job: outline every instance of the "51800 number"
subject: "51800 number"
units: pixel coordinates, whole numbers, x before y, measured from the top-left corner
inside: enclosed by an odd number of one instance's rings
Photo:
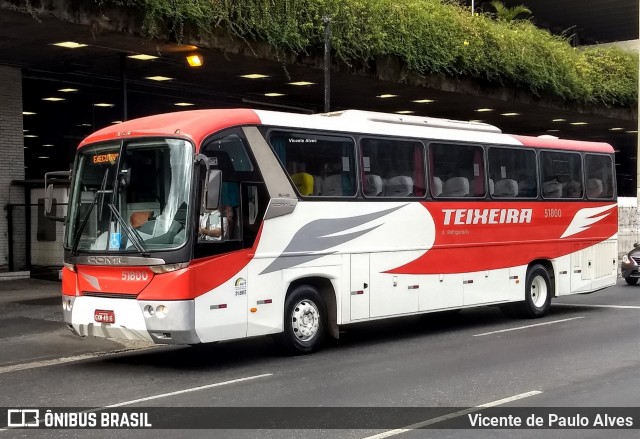
[[[545,218],[558,218],[562,217],[562,210],[560,209],[546,209],[545,208],[544,213]]]

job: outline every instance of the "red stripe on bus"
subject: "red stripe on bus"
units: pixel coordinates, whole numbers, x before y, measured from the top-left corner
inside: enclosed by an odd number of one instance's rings
[[[578,201],[558,203],[551,202],[507,203],[464,202],[422,203],[430,212],[435,224],[435,238],[433,246],[421,256],[406,264],[387,271],[393,274],[447,274],[507,268],[525,265],[536,259],[553,259],[590,247],[615,235],[618,228],[617,208],[614,202],[595,203]],[[518,217],[525,223],[497,223],[473,224],[477,215],[469,214],[468,210],[478,210],[481,214],[486,209],[492,210],[509,209],[531,209],[531,219],[526,215]],[[582,209],[606,207],[612,207],[594,218],[600,219],[583,226],[571,228]],[[482,217],[496,220],[507,218],[497,213]],[[551,211],[557,216],[559,208],[561,217],[544,217]],[[562,237],[568,230],[575,231],[570,236]]]

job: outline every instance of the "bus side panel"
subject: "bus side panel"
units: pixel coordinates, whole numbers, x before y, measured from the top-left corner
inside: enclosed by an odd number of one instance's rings
[[[198,336],[202,342],[208,342],[247,337],[247,305],[246,282],[248,271],[245,267],[219,286],[195,299],[195,325]]]
[[[567,255],[556,258],[551,261],[553,267],[555,279],[555,295],[557,296],[569,294],[571,293],[571,278],[572,274],[571,255]]]
[[[370,276],[370,253],[359,253],[357,254],[345,255],[345,268],[344,275],[348,276],[350,280],[350,287],[348,297],[347,294],[343,295],[343,303],[347,306],[348,320],[355,321],[370,318],[370,312],[371,281]]]
[[[510,291],[509,296],[509,301],[523,301],[525,298],[525,286],[527,269],[526,265],[517,266],[509,268],[509,287]]]
[[[493,303],[505,301],[509,300],[509,269],[496,269],[492,270],[486,270],[469,273],[465,273],[463,276],[464,306],[468,306],[486,303]]]
[[[615,284],[617,279],[617,242],[614,238],[599,243],[595,242],[591,246],[575,252],[571,254],[571,287],[570,294],[590,292]]]
[[[420,279],[420,275],[400,275],[384,272],[409,260],[413,260],[421,256],[425,251],[396,251],[370,254],[370,275],[371,279],[370,292],[370,317],[377,317],[419,312]]]
[[[419,300],[419,307],[420,311],[426,311],[462,307],[463,305],[463,291],[462,274],[441,274],[439,275],[425,275],[421,276],[422,281],[421,284]]]
[[[285,287],[283,283],[283,271],[278,271],[261,275],[259,274],[272,259],[254,259],[249,266],[248,276],[247,337],[283,332],[283,316],[285,292]]]
[[[611,239],[596,245],[594,268],[594,275],[592,285],[592,290],[597,290],[608,286],[615,285],[617,281],[618,265],[618,247],[616,239]]]

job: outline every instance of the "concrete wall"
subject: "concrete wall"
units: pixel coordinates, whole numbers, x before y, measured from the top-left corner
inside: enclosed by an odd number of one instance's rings
[[[599,44],[598,47],[617,47],[623,50],[636,53],[640,52],[640,40],[631,40],[627,41],[623,41],[608,43]]]
[[[637,199],[621,197],[618,201],[619,205],[618,209],[619,217],[618,245],[619,259],[633,248],[633,244],[640,241],[638,236],[639,232],[639,227],[637,203]]]
[[[22,77],[20,69],[11,67],[0,66],[0,204],[0,265],[0,271],[6,271],[8,267],[8,222],[5,208],[8,203],[24,203],[24,193],[22,188],[10,187],[11,180],[24,180],[24,147],[22,91]],[[14,216],[14,224],[13,237],[16,251],[14,254],[18,260],[24,260],[24,248],[25,226],[24,215],[21,220]]]

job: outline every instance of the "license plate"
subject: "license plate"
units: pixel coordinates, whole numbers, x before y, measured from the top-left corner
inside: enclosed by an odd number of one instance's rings
[[[110,310],[95,310],[94,315],[94,320],[99,323],[107,323],[111,324],[115,323],[115,315],[114,311]]]

